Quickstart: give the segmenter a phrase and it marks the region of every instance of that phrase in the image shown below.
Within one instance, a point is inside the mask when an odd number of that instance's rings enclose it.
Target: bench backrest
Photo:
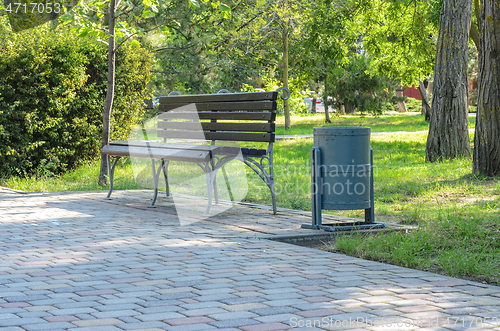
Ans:
[[[159,112],[165,112],[159,115],[158,130],[158,137],[178,139],[196,139],[204,136],[204,140],[209,140],[265,142],[271,143],[275,141],[275,123],[278,92],[250,92],[246,93],[230,93],[195,95],[175,95],[159,98]],[[192,110],[177,110],[181,108],[195,103],[196,111]]]

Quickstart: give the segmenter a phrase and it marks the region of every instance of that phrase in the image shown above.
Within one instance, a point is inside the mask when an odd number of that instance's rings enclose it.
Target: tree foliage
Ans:
[[[343,110],[347,113],[352,113],[356,110],[362,113],[367,112],[379,115],[382,111],[384,102],[397,100],[394,94],[396,83],[385,77],[369,72],[373,65],[374,58],[352,52],[349,56],[349,61],[342,66],[332,69],[329,78],[329,94],[334,99],[333,103],[338,111]]]

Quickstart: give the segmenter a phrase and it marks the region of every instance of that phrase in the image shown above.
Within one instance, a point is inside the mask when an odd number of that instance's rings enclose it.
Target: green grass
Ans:
[[[276,134],[279,135],[313,134],[313,127],[330,126],[366,126],[371,127],[372,132],[408,131],[424,131],[429,129],[429,123],[425,121],[421,115],[413,113],[409,114],[383,115],[374,116],[372,115],[349,115],[337,116],[334,114],[330,115],[332,123],[325,123],[325,116],[324,113],[313,114],[298,116],[292,116],[290,121],[294,124],[290,130],[284,130],[284,116],[278,116],[276,120]],[[475,128],[475,117],[469,117],[469,128]]]
[[[371,144],[374,150],[375,172],[375,212],[377,221],[416,225],[417,229],[407,233],[385,233],[373,236],[347,235],[330,244],[329,249],[350,255],[394,264],[417,269],[426,270],[500,285],[500,178],[488,179],[471,175],[472,163],[471,159],[460,159],[435,163],[425,163],[425,153],[426,133],[375,135],[371,137]],[[312,139],[299,139],[276,142],[274,150],[277,202],[279,207],[310,210],[310,150],[313,144]],[[0,179],[0,185],[27,191],[102,190],[96,183],[98,171],[98,161],[93,161],[60,177],[22,178]],[[245,166],[249,190],[244,201],[270,205],[271,199],[269,190],[252,170]],[[179,179],[189,178],[196,174],[203,176],[202,171],[195,166],[174,163],[171,168],[173,191],[190,193],[193,187],[188,184],[182,184]],[[134,181],[131,160],[125,159],[117,165],[115,189],[132,189],[144,187]],[[338,215],[363,218],[363,210],[324,212]],[[149,167],[144,163],[144,177],[149,178]],[[374,123],[370,122],[362,125],[367,126]]]

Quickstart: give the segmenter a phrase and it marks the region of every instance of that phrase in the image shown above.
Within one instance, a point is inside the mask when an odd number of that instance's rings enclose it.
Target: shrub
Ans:
[[[6,30],[4,22],[0,22],[0,159],[0,175],[56,174],[98,155],[101,146],[102,114],[106,92],[107,78],[107,47],[93,39],[78,38],[65,31],[55,31],[40,27],[15,34]],[[143,101],[147,96],[146,86],[150,78],[151,54],[147,50],[129,45],[123,45],[116,54],[116,77],[115,100],[112,112],[112,139],[121,139],[126,138],[132,126],[138,121],[143,111]]]
[[[406,107],[409,113],[410,112],[421,112],[422,110],[422,101],[417,99],[408,97],[406,103]]]

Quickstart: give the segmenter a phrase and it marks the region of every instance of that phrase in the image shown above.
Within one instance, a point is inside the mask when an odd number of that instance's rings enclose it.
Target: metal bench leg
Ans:
[[[165,182],[166,188],[166,196],[167,198],[171,198],[172,197],[170,193],[169,185],[168,180],[168,167],[169,163],[168,159],[167,161],[162,160],[162,165]]]
[[[211,208],[212,202],[212,189],[213,191],[212,181],[209,163],[207,162],[204,167],[205,172],[206,176],[207,185],[208,199],[208,204],[205,214],[204,212],[204,216],[207,216]]]
[[[224,177],[225,183],[229,183],[229,181],[225,167],[221,167],[221,171],[222,171]],[[228,189],[229,197],[231,201],[235,201],[234,196],[232,192],[231,187],[230,185],[227,185]]]
[[[218,193],[216,178],[216,173],[215,166],[213,158],[211,158],[210,161],[212,171],[213,175],[213,184],[215,203],[216,205],[219,204]]]
[[[156,172],[155,161],[154,159],[151,159],[152,170],[154,185],[154,196],[152,202],[149,207],[152,208],[153,208],[156,202],[158,194],[158,188],[159,176],[162,169],[160,161],[158,162],[160,163],[157,171]]]
[[[275,192],[274,187],[273,162],[272,143],[270,143],[270,147],[268,148],[268,152],[266,156],[261,157],[260,162],[255,161],[249,157],[243,156],[243,162],[247,165],[263,180],[270,190],[272,198],[273,211],[273,215],[277,215],[277,208]],[[264,166],[262,161],[266,159],[268,160],[268,165]],[[269,168],[269,174],[266,170],[266,168]]]
[[[268,184],[272,197],[273,212],[273,216],[277,214],[277,209],[275,192],[274,187],[274,174],[273,157],[273,153],[272,148],[268,153],[268,158],[269,162],[268,167],[269,167]],[[265,172],[265,167],[263,170],[264,174]]]
[[[277,210],[276,199],[274,187],[274,180],[272,176],[271,174],[271,177],[269,186],[272,197],[273,215],[275,215],[277,214]]]
[[[115,167],[120,157],[116,157],[111,166],[111,156],[108,155],[107,158],[108,171],[110,182],[110,188],[107,195],[106,199],[110,199],[113,189],[114,177],[114,173]]]

